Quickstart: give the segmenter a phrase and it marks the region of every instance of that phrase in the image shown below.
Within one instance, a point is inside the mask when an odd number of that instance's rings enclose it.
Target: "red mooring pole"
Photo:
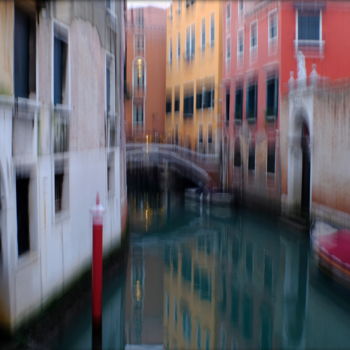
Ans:
[[[97,349],[102,347],[102,285],[103,263],[103,215],[104,209],[100,202],[99,195],[97,192],[95,206],[91,209],[92,215],[93,232],[92,245],[93,252],[92,253],[92,334],[93,348]]]

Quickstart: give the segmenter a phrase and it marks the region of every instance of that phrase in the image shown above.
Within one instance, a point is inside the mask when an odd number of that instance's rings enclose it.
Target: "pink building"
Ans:
[[[288,81],[293,72],[296,77],[297,65],[297,54],[300,50],[305,58],[307,77],[314,66],[319,75],[334,80],[350,76],[350,42],[338,39],[350,36],[350,3],[338,1],[246,1],[240,0],[223,3],[223,67],[222,94],[223,146],[222,179],[223,187],[237,192],[240,196],[258,201],[267,199],[279,209],[283,183],[281,174],[279,145],[280,123],[280,106],[288,91]]]

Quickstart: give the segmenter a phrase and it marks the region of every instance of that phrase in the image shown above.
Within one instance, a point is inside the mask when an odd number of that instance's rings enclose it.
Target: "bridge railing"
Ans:
[[[216,154],[200,153],[178,145],[173,144],[151,143],[126,143],[126,150],[129,151],[136,150],[142,148],[145,153],[150,152],[160,152],[158,151],[167,152],[171,152],[176,154],[186,159],[202,163],[218,163],[220,157]]]

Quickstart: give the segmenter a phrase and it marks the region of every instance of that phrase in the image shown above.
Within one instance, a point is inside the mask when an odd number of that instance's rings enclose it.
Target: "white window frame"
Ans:
[[[107,110],[107,89],[105,92],[105,112],[108,113],[115,114],[115,93],[116,81],[115,68],[114,61],[115,59],[113,54],[108,51],[106,51],[105,66],[105,83],[104,85],[106,89],[107,84],[106,77],[107,65],[110,65],[111,69],[110,70],[110,94],[111,94],[110,98],[110,102],[111,106],[110,111]]]
[[[195,55],[196,48],[194,46],[193,55],[192,54],[192,39],[193,35],[195,38],[195,24],[190,24],[192,25],[187,26],[186,31],[185,51],[185,60],[187,61],[191,61],[194,59]],[[187,51],[187,40],[189,36],[189,51],[188,53]],[[194,31],[192,30],[194,27]],[[188,34],[189,32],[189,35]]]
[[[67,103],[63,105],[71,111],[71,61],[70,34],[68,26],[54,19],[52,22],[51,31],[52,29],[51,38],[51,46],[52,44],[51,51],[51,100],[54,105],[54,46],[55,34],[56,30],[61,31],[67,39],[67,87],[66,85],[67,93]],[[37,57],[39,56],[37,51]]]
[[[147,79],[146,62],[145,58],[142,56],[136,56],[132,62],[132,86],[134,90],[136,88],[135,81],[135,63],[140,57],[143,61],[144,65],[144,81],[143,88],[146,89]]]
[[[243,28],[239,28],[237,32],[237,57],[238,59],[242,59],[244,55],[244,30]],[[240,33],[242,34],[243,48],[242,52],[241,53],[239,49],[240,45]]]
[[[258,21],[256,20],[252,22],[251,21],[250,28],[250,51],[252,52],[257,50],[258,48]],[[254,46],[252,46],[252,29],[255,24],[256,26],[256,45]]]
[[[111,8],[107,7],[107,0],[106,1],[106,9],[110,15],[113,15],[111,16],[116,17],[116,7],[115,0],[111,0],[110,3],[111,3],[111,7],[109,7]]]
[[[321,8],[317,10],[314,11],[316,12],[318,11],[320,16],[319,35],[319,40],[299,40],[298,36],[299,32],[298,23],[299,13],[300,9],[298,9],[297,8],[295,17],[296,25],[296,29],[295,46],[297,50],[300,45],[307,46],[309,45],[315,47],[320,47],[318,48],[322,49],[324,45],[323,34],[323,28],[322,24],[323,18],[323,12]]]
[[[268,15],[268,42],[269,46],[272,44],[276,43],[278,39],[279,30],[278,29],[278,14],[277,9],[273,9],[275,10],[270,11]],[[271,17],[272,19],[274,15],[276,18],[276,36],[273,38],[270,37],[271,23]]]

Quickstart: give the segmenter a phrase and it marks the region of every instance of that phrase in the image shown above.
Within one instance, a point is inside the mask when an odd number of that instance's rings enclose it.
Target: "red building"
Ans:
[[[320,76],[333,80],[350,77],[350,41],[340,39],[350,36],[350,3],[339,1],[246,1],[240,0],[223,3],[223,47],[222,114],[223,128],[222,147],[223,151],[222,174],[223,187],[235,191],[242,197],[258,200],[269,199],[269,203],[275,204],[279,209],[282,183],[281,179],[279,141],[279,117],[281,101],[288,95],[288,81],[292,72],[297,72],[297,54],[299,50],[305,55],[306,73],[308,77],[314,64]]]
[[[166,39],[166,10],[155,7],[143,7],[141,8],[130,8],[127,12],[126,35],[127,48],[126,63],[126,80],[127,90],[125,106],[125,122],[126,136],[128,141],[140,141],[145,142],[146,138],[150,141],[158,141],[162,139],[164,135],[165,97],[165,77],[166,73],[165,69]]]

